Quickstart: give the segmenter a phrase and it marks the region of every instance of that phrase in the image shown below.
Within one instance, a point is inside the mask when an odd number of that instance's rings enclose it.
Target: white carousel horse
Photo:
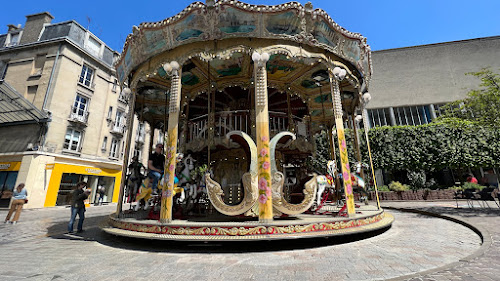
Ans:
[[[326,176],[322,175],[318,175],[316,178],[317,184],[316,202],[316,206],[320,206],[323,192],[324,192],[328,184],[328,180]]]

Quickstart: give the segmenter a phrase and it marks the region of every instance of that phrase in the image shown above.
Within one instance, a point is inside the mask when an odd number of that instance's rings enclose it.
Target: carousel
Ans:
[[[313,8],[312,3],[291,2],[275,6],[253,5],[233,0],[194,2],[177,15],[158,22],[144,23],[134,27],[116,64],[117,75],[124,91],[129,97],[130,115],[128,119],[130,129],[134,114],[142,121],[163,132],[165,161],[163,177],[158,184],[158,192],[145,179],[136,195],[131,196],[126,183],[122,182],[117,212],[111,215],[103,230],[114,235],[171,240],[262,240],[345,235],[388,228],[393,223],[393,216],[380,209],[372,165],[362,165],[359,149],[359,123],[367,123],[365,107],[370,98],[368,91],[371,74],[371,53],[364,37],[346,30],[335,23],[325,11]],[[316,155],[315,139],[321,132],[329,137],[331,160],[325,166],[326,176],[312,169],[307,160]],[[349,164],[344,130],[346,126],[352,129],[358,165]],[[368,188],[368,181],[375,194],[370,202],[363,194],[358,199],[357,193]],[[128,129],[126,152],[130,149],[133,131]],[[124,174],[129,161],[125,152]]]

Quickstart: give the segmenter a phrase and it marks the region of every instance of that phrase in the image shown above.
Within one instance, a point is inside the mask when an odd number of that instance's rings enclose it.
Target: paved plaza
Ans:
[[[481,239],[474,231],[460,224],[447,220],[422,214],[388,210],[396,219],[392,227],[376,236],[354,236],[361,241],[354,242],[350,239],[291,240],[276,242],[214,244],[194,243],[175,244],[161,241],[148,241],[115,237],[102,232],[98,226],[117,206],[113,205],[88,208],[84,227],[86,231],[80,235],[65,234],[70,209],[62,207],[30,210],[24,210],[17,225],[0,224],[0,245],[2,254],[0,258],[0,280],[317,280],[381,280],[395,278],[399,280],[499,280],[500,270],[495,264],[500,260],[499,247],[500,233],[498,209],[455,209],[454,202],[391,202],[383,205],[397,208],[401,207],[433,212],[456,217],[475,225],[486,235],[485,245],[481,245]],[[0,216],[6,216],[6,210],[0,210]]]

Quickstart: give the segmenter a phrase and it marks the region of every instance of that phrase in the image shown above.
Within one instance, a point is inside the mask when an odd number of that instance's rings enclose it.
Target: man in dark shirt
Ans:
[[[68,225],[68,233],[73,233],[73,225],[78,213],[79,219],[77,229],[78,234],[83,231],[83,225],[85,209],[85,205],[84,200],[86,200],[90,194],[90,190],[83,190],[83,188],[87,186],[87,182],[78,182],[76,188],[72,193],[71,208],[71,217],[70,221]]]
[[[164,170],[164,167],[165,157],[163,153],[163,145],[161,144],[157,144],[155,148],[155,151],[150,155],[148,163],[149,175],[149,176],[153,178],[153,188],[154,192],[156,192],[158,184],[158,182],[161,178],[163,174]]]

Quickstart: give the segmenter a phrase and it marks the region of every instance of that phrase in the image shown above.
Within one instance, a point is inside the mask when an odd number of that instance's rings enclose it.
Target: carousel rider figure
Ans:
[[[149,157],[148,166],[149,171],[148,176],[152,179],[153,185],[153,194],[157,194],[158,187],[158,183],[159,181],[162,177],[164,170],[165,155],[163,153],[163,145],[160,143],[156,145],[155,150]]]

